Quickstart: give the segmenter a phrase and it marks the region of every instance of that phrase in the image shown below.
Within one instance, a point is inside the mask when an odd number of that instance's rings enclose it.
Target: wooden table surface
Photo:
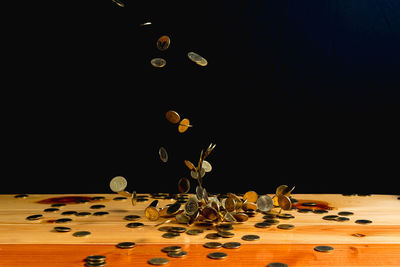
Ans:
[[[254,227],[255,223],[263,221],[263,214],[259,213],[245,222],[234,225],[234,236],[230,238],[221,238],[217,240],[206,239],[205,234],[217,231],[213,229],[205,230],[203,234],[193,236],[183,233],[179,237],[172,239],[165,239],[155,225],[166,219],[161,218],[157,221],[150,221],[145,218],[144,211],[152,199],[133,206],[129,200],[113,200],[116,194],[67,194],[63,195],[30,195],[26,198],[16,198],[12,195],[0,195],[0,266],[85,266],[84,258],[89,255],[97,254],[106,255],[107,266],[152,266],[147,261],[153,257],[167,257],[170,261],[166,266],[256,266],[266,266],[272,262],[281,262],[291,266],[400,266],[400,200],[394,195],[345,196],[337,194],[291,194],[299,203],[323,201],[333,208],[324,214],[301,213],[296,210],[282,211],[296,216],[292,219],[280,219],[280,224],[287,222],[296,226],[290,230],[277,229],[276,225],[263,229]],[[55,212],[44,212],[51,204],[37,203],[50,198],[71,196],[86,197],[102,196],[106,199],[86,203],[68,204]],[[243,245],[238,249],[211,249],[203,247],[204,243],[210,241],[224,242],[237,241]],[[169,258],[161,249],[168,245],[180,245],[188,254],[183,258]],[[96,212],[101,211],[108,211],[109,215],[84,217],[60,215],[67,210]],[[336,215],[341,211],[353,212],[348,221],[341,222],[322,220],[324,215]],[[142,217],[137,221],[145,224],[143,228],[129,228],[125,226],[131,222],[122,219],[131,213]],[[209,259],[206,254],[217,251],[228,253],[227,258],[222,260]],[[126,241],[136,242],[136,247],[129,249],[118,249],[115,244]],[[327,253],[314,251],[314,247],[320,245],[330,245],[335,249]],[[257,241],[245,241],[240,238],[246,234],[257,234],[261,238]],[[72,232],[60,233],[53,230],[54,226],[66,226],[72,228]],[[91,235],[84,237],[75,237],[71,234],[76,231],[90,231]],[[43,219],[36,221],[30,221],[25,218],[34,214],[43,214]],[[188,229],[202,228],[196,225],[188,226],[172,222],[164,225],[175,226],[184,226]],[[62,223],[54,223],[55,219],[70,217],[72,222]],[[163,207],[175,200],[160,200],[157,207]],[[370,219],[372,224],[358,224],[354,222],[359,219]],[[95,204],[104,204],[105,208],[97,210],[89,208]]]

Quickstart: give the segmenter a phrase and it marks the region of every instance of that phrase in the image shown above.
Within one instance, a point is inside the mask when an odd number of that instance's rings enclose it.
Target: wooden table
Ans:
[[[167,245],[180,245],[188,254],[183,258],[169,258],[170,262],[165,266],[266,266],[272,262],[281,262],[291,266],[400,266],[400,200],[394,195],[345,196],[337,194],[295,194],[291,196],[301,202],[325,201],[332,209],[325,214],[301,213],[296,210],[284,211],[292,214],[296,217],[288,220],[280,219],[280,223],[294,224],[295,228],[288,230],[277,229],[276,225],[263,229],[254,227],[254,223],[263,221],[263,214],[259,213],[245,222],[234,225],[234,236],[230,238],[223,238],[214,241],[222,242],[237,241],[243,245],[238,249],[210,249],[203,247],[203,243],[215,240],[205,239],[205,235],[216,230],[205,230],[203,234],[192,236],[184,233],[173,239],[167,239],[160,237],[163,233],[154,225],[166,219],[161,218],[157,221],[150,221],[145,218],[144,211],[152,199],[133,206],[129,200],[113,200],[116,194],[61,195],[66,198],[71,196],[88,197],[102,196],[106,199],[86,203],[68,204],[55,212],[43,212],[52,205],[37,203],[46,199],[62,196],[58,195],[30,195],[26,198],[16,198],[12,195],[0,195],[0,266],[38,266],[42,267],[67,266],[84,266],[86,256],[94,254],[106,255],[107,266],[152,266],[147,261],[153,257],[168,257],[160,250]],[[96,212],[101,211],[108,211],[109,215],[84,217],[60,215],[67,210]],[[353,212],[348,221],[341,222],[322,220],[323,216],[336,214],[341,211]],[[125,226],[130,222],[123,219],[128,214],[140,215],[138,222],[145,223],[143,228],[129,228]],[[228,253],[227,258],[222,260],[208,259],[207,254],[216,251]],[[130,241],[137,243],[135,247],[130,249],[118,249],[116,243]],[[314,251],[314,246],[327,245],[334,247],[333,251],[327,253]],[[245,241],[240,238],[246,234],[257,234],[261,238],[257,241]],[[66,226],[72,228],[72,232],[60,233],[53,230],[54,226]],[[82,230],[90,231],[91,235],[84,237],[74,237],[71,233]],[[36,221],[30,221],[25,218],[34,214],[43,214],[43,219]],[[71,222],[59,224],[53,221],[65,217],[73,218]],[[163,207],[175,200],[159,200],[158,207]],[[368,219],[373,223],[364,225],[355,223],[359,219]],[[106,207],[95,211],[89,207],[95,204],[102,204]],[[172,226],[183,226],[182,224],[167,223]],[[186,225],[187,229],[200,227]]]

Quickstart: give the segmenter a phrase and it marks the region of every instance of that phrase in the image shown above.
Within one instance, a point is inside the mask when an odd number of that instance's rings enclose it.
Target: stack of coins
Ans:
[[[106,265],[106,257],[102,255],[90,255],[85,258],[85,266],[90,267],[101,267]]]

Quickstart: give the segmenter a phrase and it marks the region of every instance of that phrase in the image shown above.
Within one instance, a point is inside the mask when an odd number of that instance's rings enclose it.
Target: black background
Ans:
[[[217,1],[141,1],[126,1],[123,9],[111,1],[70,1],[32,3],[11,3],[2,12],[9,15],[3,25],[3,61],[2,132],[3,167],[1,193],[110,193],[109,180],[116,175],[126,176],[129,190],[141,192],[177,192],[177,181],[183,176],[191,177],[183,161],[187,159],[196,163],[201,151],[211,143],[218,144],[208,159],[214,168],[204,179],[204,186],[211,192],[242,192],[254,190],[260,193],[272,193],[279,184],[296,185],[295,193],[376,193],[399,194],[394,184],[399,176],[398,161],[399,49],[399,10],[395,1]],[[164,116],[169,109],[175,110],[184,118],[189,118],[194,127],[182,134]],[[206,67],[198,66],[187,58],[188,51],[194,51],[209,60]],[[165,51],[156,50],[156,39],[162,35],[171,36],[171,47]],[[164,57],[168,64],[163,68],[155,68],[149,63],[153,57]],[[159,159],[158,150],[162,145],[169,152],[169,161],[165,164]],[[153,22],[148,26],[138,26],[147,21]]]

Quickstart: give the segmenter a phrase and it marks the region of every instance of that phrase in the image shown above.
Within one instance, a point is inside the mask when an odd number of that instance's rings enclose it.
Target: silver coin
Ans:
[[[196,198],[195,197],[191,197],[186,203],[184,208],[187,215],[192,216],[196,214],[198,212],[199,208],[198,202]]]
[[[211,172],[212,168],[212,166],[208,161],[204,160],[203,159],[202,166],[202,170],[203,168],[205,172]]]
[[[257,202],[256,200],[257,208],[262,212],[266,212],[270,211],[273,207],[273,200],[270,196],[266,195],[262,195],[258,197]]]
[[[317,246],[313,248],[315,249],[314,250],[318,251],[319,252],[329,252],[334,250],[334,248],[330,246]]]
[[[169,259],[165,258],[155,257],[156,258],[152,258],[148,260],[148,263],[154,265],[164,265],[168,263],[169,263]]]
[[[152,60],[151,58],[151,63],[154,67],[161,68],[165,66],[166,64],[166,60],[162,58],[153,58]]]
[[[159,156],[162,162],[166,163],[168,160],[168,154],[165,148],[164,147],[160,147],[159,150]]]
[[[124,177],[120,176],[117,176],[113,178],[112,179],[110,182],[110,187],[112,191],[117,193],[123,191],[124,191],[127,186],[127,181]]]

